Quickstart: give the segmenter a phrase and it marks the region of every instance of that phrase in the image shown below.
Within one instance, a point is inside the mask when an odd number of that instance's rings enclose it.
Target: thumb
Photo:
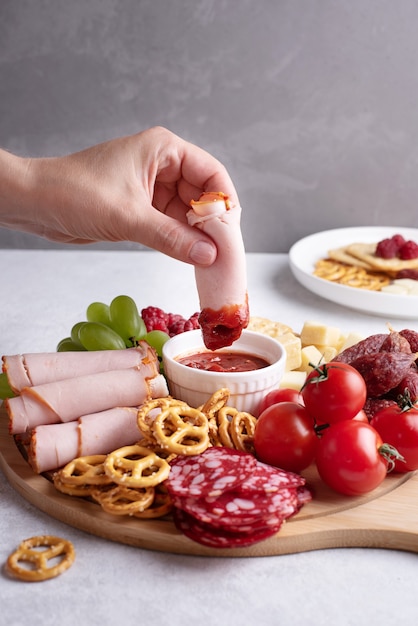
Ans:
[[[143,226],[140,235],[132,240],[145,245],[155,250],[181,261],[194,265],[209,266],[215,261],[217,254],[217,249],[215,244],[212,239],[207,236],[197,228],[188,225],[159,212],[152,207],[150,212],[144,212],[147,217],[147,221]]]

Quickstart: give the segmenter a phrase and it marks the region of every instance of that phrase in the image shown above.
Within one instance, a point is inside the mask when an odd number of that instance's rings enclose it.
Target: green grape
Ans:
[[[72,337],[66,337],[59,342],[56,348],[57,352],[76,351],[84,351],[86,350],[79,341],[76,343],[70,338]]]
[[[70,337],[73,344],[77,345],[83,348],[83,346],[79,338],[79,331],[83,324],[87,322],[83,321],[75,324],[72,328],[70,333]]]
[[[158,356],[162,358],[162,351],[163,345],[171,338],[168,334],[163,331],[157,330],[152,330],[145,335],[144,339],[150,346],[154,348]]]
[[[122,338],[111,328],[99,322],[86,322],[79,328],[79,340],[87,351],[120,349],[125,349],[125,344]]]
[[[92,302],[87,308],[86,315],[87,321],[92,322],[98,322],[106,325],[111,327],[110,308],[107,304],[100,302]]]
[[[121,295],[114,298],[110,304],[110,314],[111,326],[123,339],[127,347],[133,346],[138,341],[144,337],[146,333],[146,327],[144,322],[138,311],[135,301],[127,295]]]
[[[0,399],[5,400],[3,399],[15,397],[15,395],[10,386],[8,380],[6,373],[0,373]]]

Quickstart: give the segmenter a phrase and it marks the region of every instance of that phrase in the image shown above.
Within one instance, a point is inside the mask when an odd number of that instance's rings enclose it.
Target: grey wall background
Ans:
[[[418,3],[414,0],[165,0],[0,0],[0,146],[21,155],[62,155],[110,138],[160,124],[212,152],[227,165],[240,194],[244,211],[242,224],[247,251],[286,251],[294,241],[312,232],[337,227],[360,225],[418,225]],[[57,247],[44,240],[0,229],[0,247]],[[134,244],[115,244],[118,248]]]

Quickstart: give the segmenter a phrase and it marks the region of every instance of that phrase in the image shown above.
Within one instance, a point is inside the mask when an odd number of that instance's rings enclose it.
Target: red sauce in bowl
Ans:
[[[179,357],[175,360],[182,364],[195,369],[217,372],[246,372],[261,369],[270,365],[270,363],[261,357],[247,353],[233,352],[227,352],[203,351],[201,352]]]

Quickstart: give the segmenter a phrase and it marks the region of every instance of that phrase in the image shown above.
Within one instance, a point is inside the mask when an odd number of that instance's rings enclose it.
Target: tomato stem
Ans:
[[[327,380],[329,376],[328,371],[330,369],[342,369],[338,362],[333,362],[323,363],[320,362],[316,365],[309,361],[309,365],[317,374],[317,376],[313,376],[305,381],[301,388],[301,393],[308,384],[320,383]]]
[[[387,472],[389,473],[394,470],[395,465],[395,461],[405,462],[405,458],[401,455],[395,447],[389,444],[385,443],[378,448],[379,454],[385,459],[388,464]]]
[[[398,395],[396,401],[402,412],[404,412],[414,408],[414,404],[411,398],[410,392],[409,388],[406,388],[403,393]]]
[[[328,369],[326,363],[322,364],[320,363],[316,365],[310,362],[309,361],[309,365],[317,374],[317,376],[311,378],[305,381],[301,389],[301,391],[309,384],[318,383],[328,379]]]
[[[314,426],[314,430],[316,434],[320,436],[322,432],[323,431],[330,427],[330,424],[326,423],[322,424],[315,424]]]

